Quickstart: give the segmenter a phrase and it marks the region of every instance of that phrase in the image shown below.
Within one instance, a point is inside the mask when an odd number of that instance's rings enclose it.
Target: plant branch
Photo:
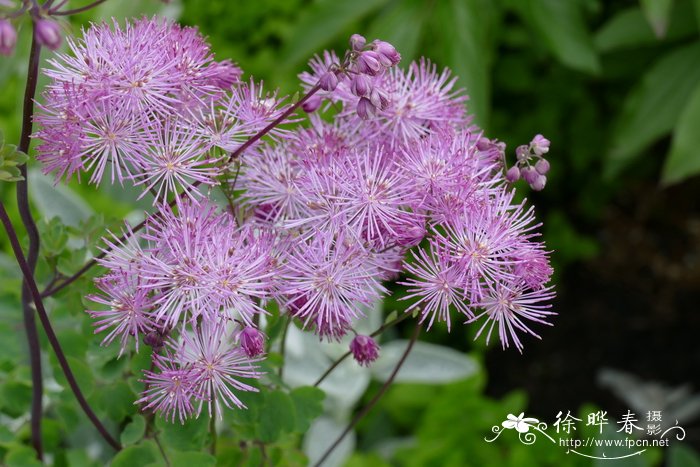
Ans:
[[[106,1],[107,0],[95,0],[95,1],[85,6],[69,10],[57,11],[62,5],[62,4],[55,8],[50,11],[50,14],[54,16],[66,16],[75,14],[87,11],[97,6]]]
[[[336,368],[348,357],[352,354],[350,351],[348,351],[336,360],[318,379],[313,385],[314,387],[318,387],[329,374]],[[389,322],[385,323],[372,333],[369,337],[374,337],[381,334],[387,329],[394,326],[407,318],[413,314],[409,313],[405,313]]]
[[[78,385],[77,382],[50,322],[39,291],[28,263],[21,248],[17,235],[12,225],[4,205],[0,201],[0,219],[8,235],[15,256],[26,281],[38,314],[47,336],[68,383],[81,407],[100,434],[116,450],[120,450],[121,446],[107,431],[90,407]]]
[[[30,306],[31,299],[27,278],[23,278],[21,298],[24,325],[28,343],[32,381],[32,398],[30,422],[32,443],[39,459],[43,459],[43,449],[41,435],[42,401],[43,387],[40,356],[41,349],[36,326],[34,311]],[[37,86],[41,47],[33,33],[32,38],[25,91],[24,96],[21,132],[18,150],[28,155],[34,108],[34,98]],[[19,167],[23,180],[17,182],[17,189],[16,196],[20,217],[28,235],[29,241],[27,256],[29,274],[33,276],[38,259],[40,244],[39,233],[31,213],[28,191],[28,173],[26,163]]]
[[[365,417],[383,396],[393,382],[400,369],[411,351],[419,335],[421,327],[420,322],[417,322],[413,333],[404,353],[389,377],[369,403],[358,412],[345,429],[328,449],[324,453],[314,467],[319,467],[323,463],[344,438],[356,425],[361,419]]]
[[[284,359],[286,348],[286,342],[288,331],[292,321],[291,315],[289,315],[285,324],[281,340],[281,346],[280,351],[282,363],[280,366],[278,374],[280,381],[283,377]]]

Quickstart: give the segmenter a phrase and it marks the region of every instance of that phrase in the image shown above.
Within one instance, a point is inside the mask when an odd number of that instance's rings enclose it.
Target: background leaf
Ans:
[[[662,176],[662,183],[667,184],[676,183],[688,177],[700,173],[700,85],[698,85],[686,105],[674,130],[670,152],[665,161]]]
[[[626,98],[619,118],[616,124],[611,146],[606,163],[605,171],[607,176],[612,176],[625,166],[646,147],[672,130],[679,118],[680,114],[700,79],[700,69],[697,65],[700,60],[700,43],[692,43],[671,52],[656,62],[644,75],[639,82]]]
[[[387,0],[357,0],[351,1],[321,0],[304,12],[295,29],[290,35],[288,43],[282,54],[284,67],[290,68],[308,59],[315,54],[321,52],[337,34],[339,30],[344,30],[353,22],[387,3]]]
[[[477,373],[479,368],[477,362],[468,355],[461,353],[450,348],[418,341],[407,358],[396,377],[395,382],[438,384],[461,380]],[[386,381],[401,357],[409,341],[403,340],[396,340],[382,346],[379,359],[371,366],[372,376],[382,382]]]
[[[673,6],[673,0],[639,0],[646,17],[653,29],[657,37],[663,37],[666,33],[668,26],[670,13]]]
[[[600,62],[584,20],[581,4],[577,1],[571,0],[566,1],[556,0],[524,0],[520,2],[515,2],[516,7],[523,17],[543,40],[546,46],[560,62],[574,69],[591,74],[598,74],[601,69]]]

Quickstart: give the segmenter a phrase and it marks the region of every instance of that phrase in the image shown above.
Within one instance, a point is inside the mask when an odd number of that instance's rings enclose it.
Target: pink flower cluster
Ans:
[[[109,272],[97,280],[98,293],[93,295],[96,332],[106,332],[105,345],[118,339],[122,351],[141,342],[153,348],[153,368],[144,375],[146,390],[138,403],[180,422],[203,411],[220,416],[222,407],[243,407],[237,392],[258,390],[250,380],[262,376],[257,364],[266,350],[261,326],[269,302],[321,337],[335,341],[353,330],[353,322],[364,317],[365,309],[389,295],[392,281],[404,286],[407,312],[417,310],[429,329],[435,322],[478,321],[488,340],[497,326],[501,344],[522,350],[521,333],[535,335],[530,323],[546,324],[554,292],[548,284],[552,271],[545,247],[537,238],[533,209],[517,201],[504,175],[504,144],[485,137],[466,112],[464,94],[454,88],[455,77],[424,60],[396,69],[400,56],[390,44],[354,35],[342,61],[330,51],[310,61],[311,71],[300,76],[306,91],[312,94],[303,107],[310,113],[307,122],[259,141],[260,132],[284,112],[275,94],[266,95],[258,84],[240,82],[241,70],[228,62],[215,62],[206,43],[196,30],[145,18],[124,27],[93,24],[79,41],[69,42],[71,53],[53,58],[37,135],[43,142],[38,149],[45,172],[55,172],[59,178],[91,171],[90,181],[98,184],[109,170],[111,181],[130,182],[153,194],[157,212],[148,218],[145,229],[105,238],[105,256],[100,262]],[[357,336],[350,347],[354,356],[364,366],[378,357],[378,345],[368,336]],[[225,210],[208,194],[221,187],[228,200]],[[252,138],[255,142],[234,161],[231,154]],[[213,187],[208,193],[196,190],[201,184]],[[236,177],[224,177],[235,166]]]

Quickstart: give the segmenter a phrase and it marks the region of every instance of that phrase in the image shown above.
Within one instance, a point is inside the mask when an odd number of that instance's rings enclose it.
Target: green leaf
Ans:
[[[305,433],[309,428],[312,421],[323,413],[323,400],[325,396],[324,392],[316,387],[308,386],[295,388],[291,391],[290,395],[294,404],[296,416],[296,432]]]
[[[23,178],[18,167],[19,166],[27,162],[28,157],[25,153],[18,151],[15,145],[4,144],[4,136],[0,131],[0,181],[12,182],[22,180]]]
[[[32,389],[30,385],[21,382],[13,381],[4,382],[0,387],[0,407],[2,411],[13,417],[19,417],[28,411],[30,407],[32,394]]]
[[[131,445],[137,443],[143,436],[145,432],[146,427],[146,423],[144,417],[140,415],[135,415],[130,423],[126,426],[122,432],[120,437],[121,443],[125,446]]]
[[[83,221],[87,220],[92,214],[92,210],[83,199],[82,199],[67,186],[59,185],[54,186],[52,179],[42,174],[36,170],[32,170],[29,174],[30,181],[29,188],[32,199],[37,208],[44,218],[49,219],[55,217],[59,217],[65,224],[77,226]]]
[[[665,36],[668,27],[669,19],[673,4],[673,0],[640,0],[640,4],[647,19],[657,37],[661,38]]]
[[[606,176],[613,176],[632,161],[634,157],[651,144],[671,131],[677,123],[680,114],[700,79],[700,69],[697,65],[700,60],[700,43],[695,43],[676,49],[658,60],[645,74],[626,98],[616,124],[612,139],[611,148],[607,156],[605,171]]]
[[[663,169],[662,184],[671,184],[700,173],[700,86],[698,84],[684,109],[674,130],[671,148]]]
[[[531,26],[542,39],[547,47],[561,63],[574,69],[591,74],[598,74],[601,69],[600,61],[595,49],[583,16],[581,2],[570,0],[565,1],[557,0],[524,0],[514,3],[524,19]]]
[[[306,11],[297,24],[297,26],[286,41],[287,45],[281,54],[284,58],[283,65],[287,67],[291,67],[309,59],[314,54],[322,50],[339,32],[343,32],[350,24],[385,4],[388,0],[357,0],[351,1],[324,0],[316,3]]]
[[[483,127],[487,126],[490,112],[490,73],[494,50],[494,43],[491,38],[495,21],[495,12],[492,1],[484,0],[453,0],[436,3],[437,32],[440,42],[445,48],[446,62],[458,78],[459,87],[464,87],[470,97],[468,105],[471,114],[475,115],[475,122]]]
[[[84,361],[71,356],[67,356],[66,359],[71,370],[74,375],[78,385],[87,399],[94,390],[94,377],[90,368]],[[69,385],[57,360],[52,353],[50,358],[54,368],[54,376],[58,384],[70,391]]]
[[[657,41],[653,31],[647,21],[646,21],[642,12],[638,7],[634,7],[622,11],[618,13],[606,22],[595,34],[594,41],[596,48],[601,52],[608,52],[621,49],[652,43]]]
[[[158,448],[153,441],[149,440],[138,445],[126,447],[117,453],[117,454],[112,461],[111,467],[125,467],[144,466],[157,461],[160,459]]]
[[[37,460],[35,451],[30,447],[22,445],[17,445],[10,449],[5,457],[5,461],[4,465],[8,467],[29,467],[42,466],[43,464],[38,460]]]
[[[668,467],[700,467],[700,456],[692,449],[681,444],[676,443],[671,445],[668,457]]]
[[[173,452],[169,457],[170,467],[212,467],[216,465],[216,458],[209,454],[202,452],[189,451],[187,452]]]
[[[290,396],[280,390],[264,393],[264,404],[260,408],[260,424],[259,428],[260,440],[264,442],[273,442],[277,440],[282,433],[288,433],[294,431],[296,424],[294,405]]]
[[[156,419],[156,426],[161,432],[160,440],[169,448],[178,451],[197,451],[202,449],[208,437],[208,427],[209,419],[206,415],[198,418],[189,420],[183,425],[178,422],[172,423],[159,416]]]
[[[405,0],[403,1],[394,1],[383,10],[372,23],[367,35],[369,39],[380,39],[391,43],[400,53],[402,57],[402,65],[405,65],[414,59],[427,16],[425,12],[425,2],[421,0]]]

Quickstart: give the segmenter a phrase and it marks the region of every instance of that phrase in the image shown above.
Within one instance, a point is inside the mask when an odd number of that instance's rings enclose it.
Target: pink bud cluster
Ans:
[[[516,148],[516,154],[517,160],[516,164],[506,171],[506,178],[510,183],[514,183],[521,178],[525,180],[534,191],[541,191],[545,187],[547,179],[546,175],[550,168],[550,164],[543,156],[549,151],[550,141],[539,134],[533,138],[529,145],[521,145]]]
[[[143,343],[153,349],[153,369],[145,373],[146,390],[137,404],[180,422],[203,411],[220,416],[223,407],[242,407],[239,392],[257,390],[258,364],[265,354],[266,338],[260,325],[271,301],[303,327],[328,340],[339,340],[365,315],[365,310],[391,294],[389,284],[403,288],[408,311],[417,310],[428,328],[441,321],[449,328],[454,319],[483,322],[478,334],[497,331],[504,347],[513,344],[522,351],[521,333],[535,335],[531,323],[547,324],[553,295],[548,253],[539,239],[533,209],[518,201],[503,174],[504,144],[484,136],[465,109],[466,95],[454,88],[455,78],[425,59],[398,69],[399,54],[390,44],[353,35],[343,61],[330,51],[314,58],[300,80],[314,99],[305,100],[306,110],[320,110],[322,99],[336,105],[333,114],[312,113],[304,124],[271,132],[272,138],[261,140],[261,131],[284,112],[276,94],[265,94],[259,84],[240,82],[241,70],[228,62],[217,62],[197,30],[146,18],[125,26],[92,25],[78,41],[67,41],[71,53],[55,55],[46,74],[52,79],[40,105],[38,157],[47,172],[55,172],[59,178],[91,172],[90,181],[98,184],[108,172],[112,181],[137,185],[153,195],[157,212],[148,218],[143,231],[107,236],[101,264],[108,272],[96,281],[99,292],[91,296],[96,332],[105,332],[104,344],[119,341],[122,353]],[[370,337],[357,335],[349,348],[359,363],[366,366],[377,358],[379,347]],[[534,157],[541,168],[550,143],[541,137],[532,141],[520,165],[527,168]],[[232,178],[230,154],[245,145]],[[218,206],[211,193],[220,188],[228,201]]]
[[[375,109],[384,110],[388,105],[387,94],[376,84],[374,78],[381,75],[400,62],[401,56],[391,44],[380,40],[375,40],[368,45],[364,37],[358,34],[353,34],[350,39],[350,49],[346,55],[342,65],[332,64],[318,77],[318,85],[322,90],[332,93],[342,81],[349,80],[349,88],[352,94],[359,99],[356,106],[356,113],[365,120],[375,113]],[[304,106],[304,111],[313,112],[321,105],[322,99],[320,95],[315,97]]]

